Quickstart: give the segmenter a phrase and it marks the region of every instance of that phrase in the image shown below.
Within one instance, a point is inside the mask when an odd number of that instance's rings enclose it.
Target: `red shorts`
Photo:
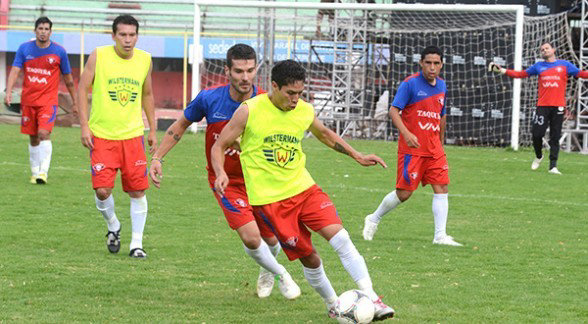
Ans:
[[[209,178],[209,183],[216,199],[224,214],[228,224],[231,229],[235,230],[248,223],[255,220],[253,213],[253,209],[251,205],[249,205],[248,198],[244,184],[234,185],[230,185],[226,188],[224,198],[217,194],[214,188],[214,179]],[[274,236],[272,231],[265,227],[260,229],[260,233],[262,237],[267,238]]]
[[[423,185],[429,184],[444,185],[449,184],[449,169],[446,156],[442,155],[438,157],[428,157],[416,156],[408,154],[399,154],[398,156],[396,189],[410,190],[413,191],[417,189],[419,182]]]
[[[289,260],[293,260],[310,255],[314,249],[311,240],[311,234],[308,228],[316,232],[328,225],[337,224],[342,224],[341,220],[338,216],[334,205],[326,193],[325,193],[316,184],[305,191],[293,197],[269,204],[260,206],[254,206],[253,208],[256,219],[260,228],[265,227],[269,228],[278,239],[283,249]]]
[[[90,151],[93,189],[102,188],[113,188],[118,168],[121,170],[121,179],[124,192],[137,191],[142,191],[149,188],[147,176],[147,165],[143,135],[135,138],[124,140],[110,140],[93,137],[93,142],[94,148]]]
[[[53,129],[57,113],[57,105],[41,106],[31,106],[21,105],[21,110],[22,114],[21,119],[21,133],[31,135],[37,135],[39,129],[47,130],[50,134]]]

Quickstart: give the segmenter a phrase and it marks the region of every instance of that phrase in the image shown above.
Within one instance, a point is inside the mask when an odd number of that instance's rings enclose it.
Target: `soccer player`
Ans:
[[[57,114],[58,100],[59,72],[62,74],[73,104],[72,112],[77,115],[77,108],[74,84],[69,61],[65,49],[56,43],[51,41],[52,23],[47,17],[39,17],[35,23],[35,40],[21,44],[17,50],[7,82],[5,103],[10,106],[12,99],[12,91],[20,71],[24,70],[24,79],[21,97],[21,110],[22,114],[21,127],[21,133],[29,135],[29,157],[31,172],[30,184],[46,184],[52,155],[52,144],[50,137]]]
[[[328,240],[338,254],[343,265],[361,290],[370,296],[376,307],[374,320],[382,320],[394,316],[394,310],[383,303],[374,291],[365,261],[352,242],[330,198],[318,187],[305,167],[306,158],[301,144],[305,131],[309,130],[325,145],[351,157],[363,166],[386,165],[382,159],[374,155],[363,155],[355,150],[335,133],[324,126],[315,115],[313,106],[300,99],[305,87],[305,69],[294,60],[283,60],[274,65],[271,71],[271,93],[261,94],[244,102],[237,110],[211,149],[211,161],[216,177],[214,186],[218,194],[224,197],[231,180],[225,168],[225,152],[241,134],[241,160],[247,193],[259,226],[269,228],[277,237],[289,260],[299,259],[303,266],[304,276],[325,301],[330,316],[334,316],[334,306],[337,296],[324,271],[321,260],[311,241],[309,228]]]
[[[110,253],[117,253],[120,248],[120,222],[116,216],[112,190],[117,172],[120,168],[123,190],[130,196],[131,238],[129,256],[136,258],[143,258],[147,256],[142,243],[143,233],[148,211],[148,206],[145,191],[149,187],[147,175],[147,165],[144,141],[144,127],[141,109],[143,106],[149,125],[148,143],[151,147],[150,153],[154,151],[157,143],[154,116],[154,103],[151,77],[152,67],[150,54],[135,47],[138,37],[139,25],[136,19],[128,14],[116,17],[112,25],[112,38],[116,45],[97,47],[89,57],[79,83],[81,143],[90,150],[91,158],[92,182],[95,193],[96,206],[103,216],[108,226],[106,245]],[[92,107],[89,122],[87,115],[87,95],[92,88]]]
[[[248,202],[239,156],[240,152],[234,148],[227,149],[225,153],[226,159],[225,166],[230,178],[230,183],[222,198],[214,193],[214,186],[215,176],[210,166],[210,150],[224,127],[242,102],[259,94],[261,90],[253,85],[257,70],[257,57],[253,48],[244,44],[236,44],[227,51],[225,71],[229,84],[210,88],[201,91],[185,110],[183,115],[168,128],[160,146],[153,156],[149,174],[155,186],[160,187],[163,173],[162,162],[163,157],[174,147],[191,124],[206,118],[207,122],[206,137],[206,152],[209,184],[218,203],[225,216],[230,228],[236,231],[242,241],[245,252],[261,266],[257,286],[257,293],[260,298],[268,297],[273,289],[275,276],[279,277],[279,287],[282,294],[289,299],[294,299],[300,295],[300,289],[283,266],[277,262],[276,257],[280,250],[280,246],[275,236],[269,231],[260,231],[255,221],[252,208]]]
[[[539,76],[538,85],[538,96],[537,109],[533,118],[532,131],[532,138],[535,154],[535,158],[532,162],[531,167],[532,171],[538,169],[543,159],[542,147],[545,134],[548,126],[550,129],[550,140],[549,138],[550,151],[549,158],[550,162],[548,172],[551,174],[561,175],[561,173],[557,168],[557,163],[560,145],[559,143],[566,104],[566,88],[568,75],[583,78],[588,78],[588,71],[581,71],[574,65],[570,62],[565,60],[557,60],[555,54],[555,49],[549,42],[545,42],[540,47],[540,52],[541,56],[544,61],[536,63],[524,71],[518,71],[505,69],[492,61],[489,65],[489,70],[497,73],[504,74],[512,78],[524,78],[535,75]]]
[[[365,240],[372,240],[378,225],[384,215],[411,197],[413,191],[418,188],[419,182],[423,185],[430,184],[433,190],[432,208],[435,228],[433,244],[462,246],[446,233],[446,226],[448,211],[448,197],[449,169],[443,146],[446,123],[445,106],[446,83],[439,77],[443,64],[443,53],[437,46],[428,46],[422,51],[420,63],[421,71],[405,79],[400,85],[395,96],[389,113],[393,123],[399,131],[396,190],[386,195],[376,210],[371,214],[366,216],[364,223],[363,236]]]

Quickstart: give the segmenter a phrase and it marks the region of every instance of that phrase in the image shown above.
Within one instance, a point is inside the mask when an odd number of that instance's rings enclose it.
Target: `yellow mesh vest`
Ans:
[[[286,112],[279,109],[272,104],[267,94],[262,94],[245,101],[249,109],[249,114],[245,129],[242,136],[241,145],[242,152],[240,156],[250,205],[264,205],[295,196],[312,186],[315,182],[305,167],[306,157],[302,150],[301,142],[304,136],[304,132],[309,128],[315,116],[313,106],[300,100],[294,110]]]
[[[122,140],[142,136],[144,131],[144,125],[142,115],[142,88],[151,63],[151,55],[145,51],[135,48],[131,59],[126,60],[119,57],[114,50],[114,45],[100,47],[96,48],[96,59],[95,74],[92,92],[92,101],[89,126],[94,136],[111,140]]]

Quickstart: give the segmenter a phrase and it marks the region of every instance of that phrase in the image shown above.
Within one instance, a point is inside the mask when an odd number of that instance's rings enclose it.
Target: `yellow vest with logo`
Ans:
[[[299,99],[295,110],[286,112],[279,109],[272,104],[267,94],[262,94],[246,101],[249,110],[249,114],[245,129],[240,144],[242,152],[240,156],[249,201],[251,205],[265,205],[292,197],[311,187],[315,182],[305,167],[306,157],[302,150],[301,143],[305,132],[311,125],[315,116],[313,106]]]
[[[124,59],[117,55],[113,45],[98,47],[96,51],[96,60],[95,73],[92,92],[92,107],[89,122],[89,126],[94,136],[111,140],[124,140],[144,135],[144,125],[142,115],[142,90],[151,62],[151,55],[145,51],[135,48],[131,59]]]

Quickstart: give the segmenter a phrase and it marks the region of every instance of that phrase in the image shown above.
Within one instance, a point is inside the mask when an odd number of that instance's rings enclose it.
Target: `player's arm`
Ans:
[[[519,71],[502,68],[501,66],[493,62],[490,62],[488,69],[489,72],[493,72],[501,74],[504,74],[512,78],[525,78],[529,76],[530,74],[526,71]]]
[[[233,116],[220,133],[219,137],[211,149],[211,164],[216,176],[216,179],[214,185],[215,189],[220,195],[224,195],[224,189],[227,187],[229,180],[224,168],[225,157],[224,153],[228,147],[230,147],[244,131],[247,121],[249,112],[247,104],[242,104],[235,112]]]
[[[309,129],[314,136],[323,143],[336,151],[350,156],[360,164],[364,166],[369,166],[379,164],[386,168],[387,166],[385,162],[379,157],[373,154],[364,155],[357,151],[337,134],[328,128],[315,116],[313,121],[309,128]]]
[[[71,73],[63,75],[64,81],[69,93],[72,100],[72,112],[74,115],[75,118],[76,116],[77,118],[78,114],[77,95],[75,90],[75,86],[72,74]]]
[[[5,101],[6,105],[10,105],[10,104],[12,100],[11,95],[12,97],[12,91],[15,83],[21,70],[21,68],[14,66],[12,66],[8,77],[6,91]]]
[[[83,145],[89,149],[93,149],[92,136],[91,130],[89,129],[88,122],[88,95],[94,81],[96,62],[96,50],[94,50],[89,57],[82,73],[78,87],[79,123],[80,121],[81,135],[81,141]]]
[[[446,126],[446,115],[444,115],[441,117],[440,124],[440,137],[441,145],[445,144],[444,143],[445,132]]]
[[[157,149],[152,155],[150,171],[149,172],[150,177],[154,185],[158,188],[160,188],[161,179],[163,176],[162,165],[163,159],[168,152],[177,144],[187,129],[191,124],[193,123],[183,116],[181,116],[167,129],[162,141]]]
[[[390,109],[389,114],[392,120],[393,125],[397,128],[408,146],[414,148],[418,148],[420,145],[417,136],[410,132],[403,122],[400,113],[400,109],[396,107],[392,106]]]
[[[154,98],[152,88],[152,64],[150,60],[150,66],[145,80],[143,84],[142,93],[142,98],[143,108],[150,128],[148,136],[148,143],[150,147],[150,153],[153,154],[157,147],[156,127],[155,122],[155,117]]]

